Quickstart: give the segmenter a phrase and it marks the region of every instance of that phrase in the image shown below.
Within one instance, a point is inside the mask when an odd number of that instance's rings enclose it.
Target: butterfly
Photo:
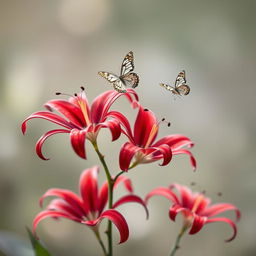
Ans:
[[[125,93],[126,92],[126,88],[127,86],[131,86],[133,88],[137,87],[139,82],[139,76],[135,73],[131,72],[134,70],[134,60],[133,53],[131,50],[125,57],[122,63],[121,67],[120,76],[116,75],[112,73],[101,71],[97,73],[107,80],[112,84],[115,90],[121,93]]]
[[[175,96],[176,95],[182,96],[180,95],[185,95],[189,94],[190,90],[190,87],[186,84],[185,71],[186,70],[182,70],[178,75],[175,81],[175,85],[174,87],[163,83],[160,83],[160,87],[161,86],[172,92]]]

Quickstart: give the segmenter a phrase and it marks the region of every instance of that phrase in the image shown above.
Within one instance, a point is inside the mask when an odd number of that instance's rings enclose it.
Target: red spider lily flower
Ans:
[[[113,209],[104,210],[108,200],[108,185],[106,181],[99,190],[98,187],[98,173],[99,169],[97,166],[84,170],[80,177],[79,187],[80,189],[80,196],[69,190],[53,188],[48,190],[40,199],[40,206],[42,207],[44,199],[49,196],[54,196],[59,198],[51,200],[46,209],[40,212],[35,218],[33,222],[33,232],[35,233],[38,223],[42,220],[48,217],[59,218],[66,218],[86,225],[92,227],[94,232],[98,230],[98,224],[105,218],[106,218],[113,222],[117,228],[120,234],[120,243],[124,242],[128,239],[129,231],[127,223],[125,219],[115,208],[125,203],[134,202],[142,205],[144,208],[148,218],[148,210],[143,200],[139,197],[133,194],[133,188],[130,179],[120,175],[115,182],[114,189],[122,182],[129,194],[122,197],[113,205]]]
[[[190,228],[189,234],[194,234],[200,231],[205,224],[216,222],[224,222],[230,225],[233,230],[233,234],[226,242],[232,241],[236,236],[237,232],[237,228],[235,223],[230,219],[226,217],[214,217],[223,212],[231,210],[235,211],[236,217],[237,222],[240,218],[240,212],[238,208],[232,204],[226,203],[221,203],[210,205],[211,200],[202,193],[193,193],[188,187],[177,184],[172,184],[169,188],[161,187],[155,189],[150,192],[146,197],[145,201],[148,202],[149,198],[153,196],[158,195],[163,196],[169,199],[173,204],[169,210],[169,216],[172,221],[175,221],[176,216],[180,211],[184,218],[184,224],[185,228]],[[173,190],[176,189],[179,193],[179,198]]]
[[[40,111],[32,114],[24,120],[21,127],[23,134],[25,134],[27,121],[34,118],[45,119],[61,126],[65,129],[55,129],[47,132],[36,142],[36,152],[39,157],[44,160],[48,160],[42,153],[42,146],[46,139],[55,134],[60,133],[69,133],[72,146],[77,155],[86,160],[85,141],[87,139],[94,143],[101,128],[109,128],[112,134],[112,141],[118,139],[121,133],[120,123],[117,119],[123,115],[116,111],[108,111],[116,99],[123,95],[132,103],[138,102],[138,97],[135,91],[131,89],[127,89],[127,93],[119,93],[113,90],[105,92],[94,99],[90,107],[84,91],[73,96],[68,100],[57,99],[48,101],[45,105],[48,111]],[[65,117],[61,116],[52,112],[54,109]],[[111,115],[111,119],[107,118]]]
[[[120,151],[119,160],[120,167],[123,171],[127,171],[131,164],[132,159],[134,159],[133,165],[136,165],[140,163],[146,163],[153,162],[158,160],[163,159],[162,166],[167,165],[171,160],[173,155],[182,154],[189,154],[192,166],[195,170],[196,166],[196,162],[195,159],[190,151],[183,148],[186,147],[190,148],[194,145],[191,140],[185,136],[179,134],[169,135],[164,137],[157,141],[155,141],[158,133],[160,122],[157,121],[156,117],[153,112],[147,109],[143,109],[142,106],[139,106],[139,110],[134,125],[134,129],[133,134],[129,122],[126,120],[120,119],[124,128],[122,131],[128,138],[130,142],[126,142],[122,147]]]

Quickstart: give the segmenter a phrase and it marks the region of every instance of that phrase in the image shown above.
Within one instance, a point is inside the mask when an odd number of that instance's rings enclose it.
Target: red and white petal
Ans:
[[[143,206],[146,212],[146,218],[148,219],[149,214],[148,211],[147,207],[143,200],[138,196],[134,195],[127,195],[122,197],[118,200],[117,200],[113,206],[113,208],[115,208],[121,205],[126,203],[130,203],[132,202],[137,203]]]
[[[36,112],[32,114],[24,120],[21,126],[22,133],[25,134],[27,127],[27,121],[28,121],[35,118],[44,119],[56,124],[57,124],[68,129],[73,129],[75,126],[68,122],[63,118],[54,113],[49,112],[45,111],[39,111],[41,112]]]
[[[128,225],[124,217],[117,211],[113,209],[111,209],[104,211],[100,216],[100,217],[95,220],[88,221],[84,221],[81,223],[84,223],[89,226],[94,226],[98,224],[102,221],[102,219],[106,218],[113,222],[117,228],[119,232],[120,236],[120,242],[118,243],[122,243],[124,242],[128,239],[129,235],[129,230]]]
[[[87,214],[84,209],[82,199],[81,201],[80,197],[70,190],[53,188],[46,191],[46,193],[41,197],[39,201],[39,202],[41,208],[43,206],[43,202],[45,198],[51,196],[55,196],[61,198],[71,206],[74,210],[76,212],[81,216]]]
[[[85,145],[86,135],[87,131],[83,130],[73,129],[72,131],[71,129],[70,136],[71,144],[74,150],[77,155],[84,159],[86,159],[86,154]]]
[[[175,193],[168,188],[163,187],[159,187],[155,189],[154,189],[146,195],[145,200],[146,203],[148,203],[148,200],[153,196],[163,196],[165,197],[175,204],[179,204],[179,200]]]
[[[58,129],[54,130],[49,131],[40,137],[36,144],[36,152],[39,157],[44,160],[49,160],[49,158],[45,158],[43,154],[42,153],[42,147],[46,139],[47,139],[51,136],[55,134],[62,133],[70,133],[70,130]]]
[[[181,154],[185,154],[189,155],[191,164],[193,168],[194,172],[196,169],[196,161],[192,153],[188,150],[182,149],[178,149],[180,150],[173,150],[173,155]]]
[[[87,169],[81,174],[79,183],[80,193],[83,200],[84,206],[87,212],[96,212],[98,209],[98,183],[98,173],[99,169],[96,165],[94,167]]]
[[[223,217],[218,217],[220,218],[215,218],[209,219],[205,222],[208,224],[209,223],[220,222],[224,222],[230,225],[233,230],[233,235],[228,239],[224,241],[229,242],[233,240],[233,238],[234,240],[237,234],[237,228],[235,223],[231,220],[227,218]]]
[[[108,120],[104,122],[97,125],[95,129],[95,133],[96,132],[101,128],[109,128],[110,131],[112,135],[112,141],[114,141],[118,139],[120,137],[121,133],[121,127],[118,121],[116,120]]]
[[[192,192],[188,187],[180,185],[176,183],[174,183],[169,186],[171,190],[175,188],[176,189],[177,189],[181,197],[181,204],[184,208],[185,207],[189,209],[192,209],[194,200],[194,196]]]
[[[157,154],[160,154],[163,159],[163,160],[162,164],[159,165],[164,166],[168,164],[169,164],[172,158],[172,151],[170,147],[168,145],[164,144],[162,145],[157,146],[159,147],[153,147],[157,150],[152,154],[152,159],[158,160],[159,159],[159,155]]]
[[[74,104],[71,103],[65,100],[49,100],[45,105],[45,107],[49,110],[54,109],[58,111],[58,112],[62,114],[69,120],[77,126],[81,128],[86,126],[87,125],[84,118],[83,114],[80,108]]]
[[[49,217],[56,218],[66,218],[77,222],[81,222],[81,219],[78,218],[74,216],[67,213],[56,211],[49,210],[45,210],[45,211],[40,212],[35,218],[33,221],[33,232],[36,236],[36,229],[39,223],[40,222],[44,219]]]
[[[206,224],[207,218],[207,217],[196,215],[194,215],[194,218],[192,226],[189,232],[190,235],[194,234],[200,231],[205,224]]]
[[[124,171],[128,171],[131,161],[135,154],[141,150],[141,148],[136,146],[129,142],[126,142],[122,147],[120,151],[119,157],[119,161],[120,169]]]
[[[145,147],[148,143],[149,137],[153,136],[150,140],[150,144],[152,143],[157,135],[157,131],[155,131],[153,135],[151,134],[153,126],[157,126],[158,124],[156,117],[153,112],[149,110],[145,110],[141,105],[139,109],[134,125],[134,138],[135,144],[141,147]]]
[[[185,208],[180,205],[177,204],[170,207],[169,212],[169,216],[172,221],[175,221],[177,214],[181,212],[183,213],[185,218],[192,218],[193,214],[186,208]]]
[[[227,211],[234,210],[236,214],[236,219],[239,220],[241,215],[239,209],[235,206],[232,204],[224,203],[220,203],[211,206],[204,210],[201,214],[204,215],[208,217],[214,216],[220,213]]]

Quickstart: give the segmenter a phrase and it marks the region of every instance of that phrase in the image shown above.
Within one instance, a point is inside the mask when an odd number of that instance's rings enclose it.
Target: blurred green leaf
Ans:
[[[49,252],[43,247],[38,239],[36,239],[30,230],[30,229],[27,228],[27,231],[29,235],[31,241],[35,254],[35,256],[51,256]]]

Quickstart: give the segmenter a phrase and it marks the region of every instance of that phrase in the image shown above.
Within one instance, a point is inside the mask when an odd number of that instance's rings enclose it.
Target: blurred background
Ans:
[[[127,174],[132,178],[136,193],[143,196],[153,188],[176,182],[187,185],[195,181],[194,190],[206,190],[206,194],[215,202],[222,201],[233,203],[239,207],[243,216],[238,226],[238,236],[232,243],[223,242],[232,233],[228,225],[221,223],[205,226],[198,235],[184,237],[178,255],[233,255],[256,255],[255,237],[256,213],[255,197],[256,193],[255,130],[255,102],[256,88],[254,79],[256,64],[255,19],[256,1],[252,0],[201,1],[167,0],[155,1],[151,0],[129,1],[107,0],[19,0],[1,1],[0,11],[0,113],[1,117],[0,134],[0,230],[0,247],[5,256],[16,256],[33,255],[27,246],[28,242],[25,226],[30,227],[34,217],[40,210],[37,199],[49,188],[56,187],[78,191],[77,185],[81,170],[99,163],[91,145],[87,143],[88,161],[80,160],[71,149],[68,135],[63,134],[54,136],[45,143],[43,150],[51,160],[46,162],[38,158],[34,150],[35,143],[42,134],[55,126],[44,120],[34,120],[28,124],[27,136],[22,135],[20,129],[21,122],[34,111],[42,110],[45,102],[55,97],[56,91],[74,94],[83,84],[90,102],[100,93],[112,87],[96,73],[101,70],[118,73],[125,54],[132,50],[135,57],[135,72],[140,75],[140,83],[136,90],[143,105],[153,110],[160,119],[164,117],[172,123],[171,127],[161,126],[159,137],[173,133],[181,133],[190,137],[196,144],[193,150],[199,166],[196,172],[192,171],[188,157],[183,155],[175,156],[169,166],[161,167],[156,163],[139,166]],[[169,202],[165,199],[156,197],[149,202],[150,218],[147,222],[141,206],[130,204],[119,209],[127,219],[130,229],[130,238],[127,243],[115,246],[115,255],[167,255],[180,227],[181,219],[172,224],[168,217]],[[39,224],[38,234],[53,255],[102,255],[92,232],[86,227],[64,219],[59,222],[48,219]],[[102,131],[99,137],[99,144],[113,173],[118,173],[118,153],[125,137],[111,144],[109,131]],[[170,93],[159,86],[160,81],[171,85],[182,68],[186,70],[188,84],[192,92],[187,96],[175,99]],[[136,113],[125,100],[121,99],[114,105],[132,121]],[[119,235],[114,231],[116,245]],[[103,169],[99,180],[104,181]],[[100,228],[104,232],[104,222]],[[225,216],[233,217],[232,213]]]

